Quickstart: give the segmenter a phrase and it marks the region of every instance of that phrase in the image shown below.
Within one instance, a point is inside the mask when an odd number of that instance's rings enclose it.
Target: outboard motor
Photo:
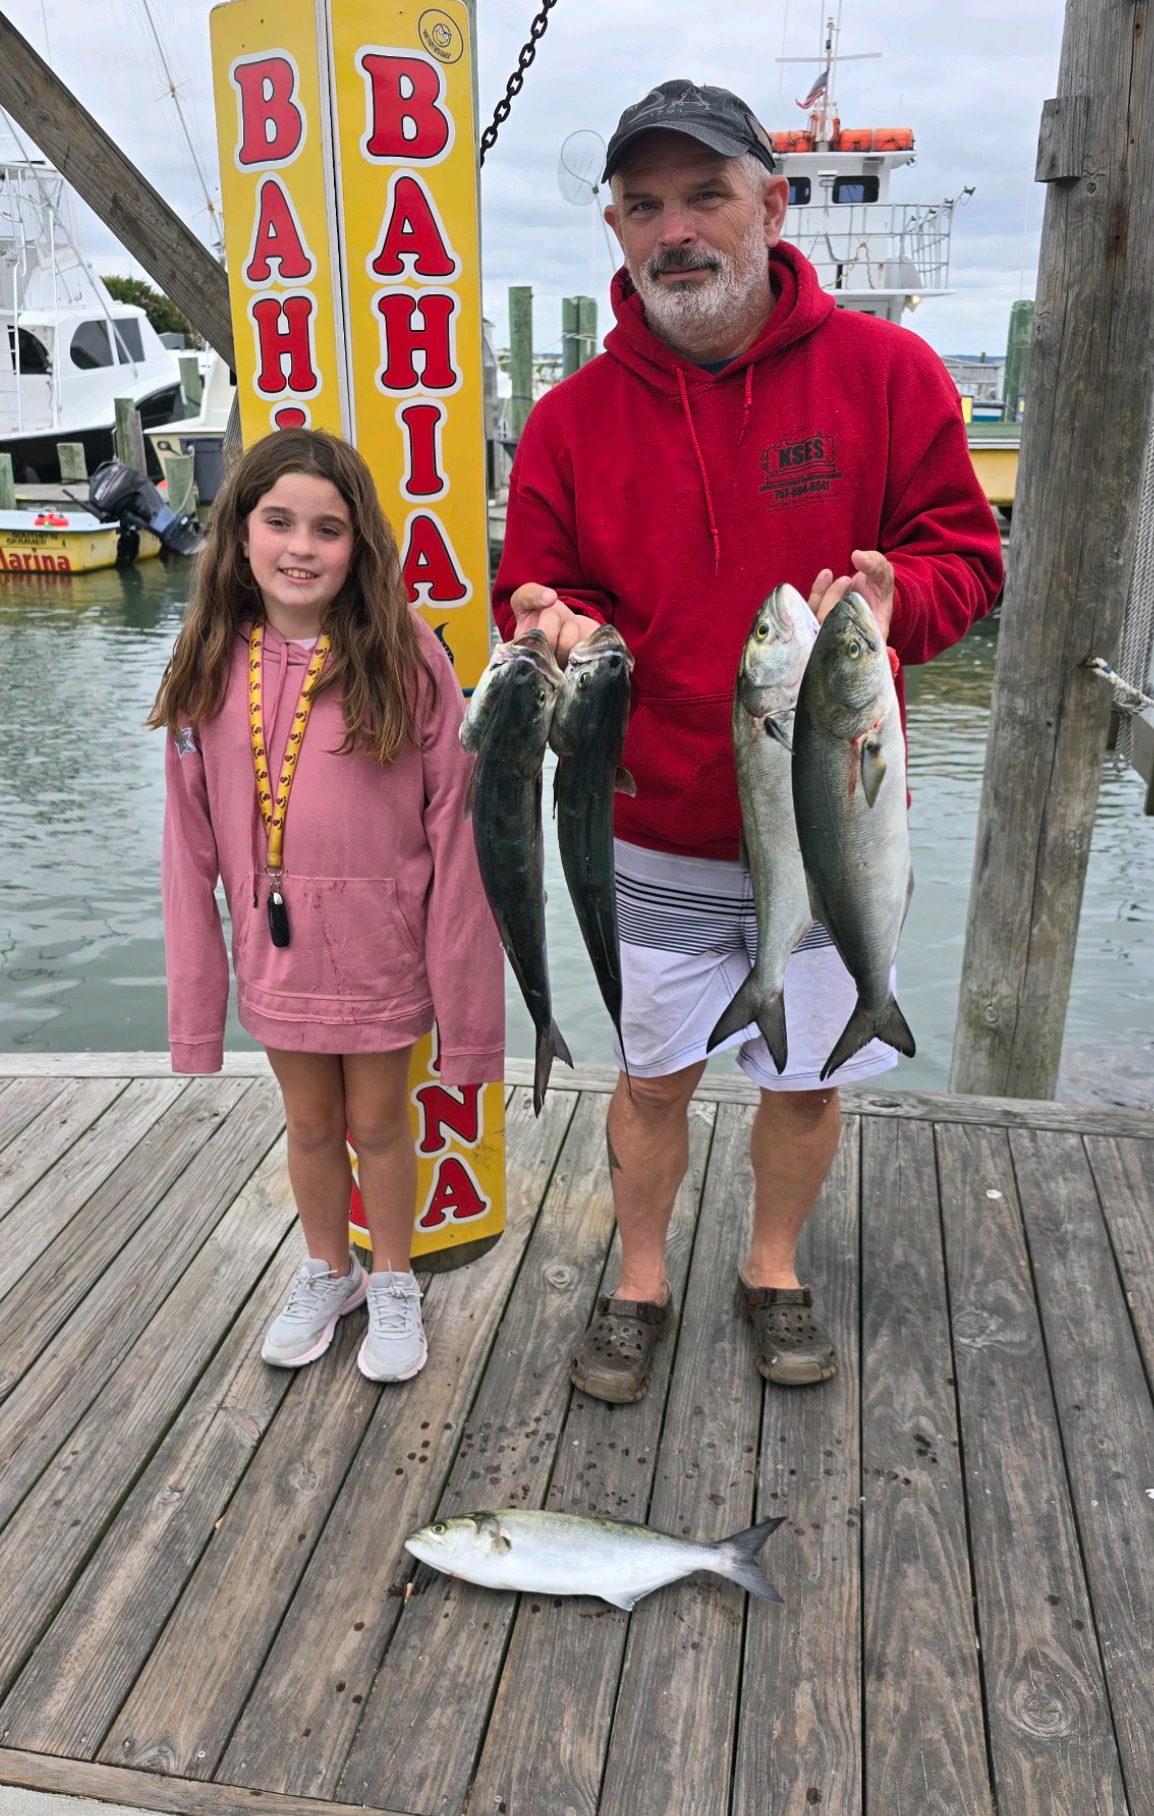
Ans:
[[[196,553],[203,543],[203,527],[191,513],[175,514],[162,499],[155,486],[136,469],[116,461],[107,461],[96,469],[89,481],[88,498],[91,511],[104,522],[120,521],[123,543],[137,543],[126,555],[127,560],[135,559],[139,530],[146,529],[159,538],[163,548],[184,555]]]

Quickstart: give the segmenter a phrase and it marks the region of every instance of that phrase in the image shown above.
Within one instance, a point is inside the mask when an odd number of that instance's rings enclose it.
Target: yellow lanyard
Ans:
[[[318,637],[307,668],[287,741],[275,798],[270,791],[270,773],[265,741],[262,702],[262,658],[264,621],[258,620],[253,623],[249,638],[249,700],[251,736],[258,800],[268,842],[267,873],[279,881],[282,871],[284,828],[295,765],[299,755],[317,683],[331,646],[330,638],[323,634]]]

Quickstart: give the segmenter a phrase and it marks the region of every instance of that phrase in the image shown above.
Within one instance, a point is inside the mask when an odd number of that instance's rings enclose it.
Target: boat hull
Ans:
[[[0,575],[69,575],[131,564],[125,557],[129,542],[122,542],[122,532],[117,524],[69,527],[12,523],[14,518],[28,517],[28,513],[0,512]],[[129,560],[140,560],[156,556],[161,546],[158,538],[147,531],[140,531],[136,552]]]

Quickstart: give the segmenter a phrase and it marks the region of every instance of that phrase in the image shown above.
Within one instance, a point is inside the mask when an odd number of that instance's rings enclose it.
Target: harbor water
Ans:
[[[0,1049],[28,1053],[153,1050],[166,1046],[166,1012],[158,869],[163,802],[161,737],[143,725],[182,615],[191,570],[153,560],[132,569],[77,576],[0,575],[0,662],[6,685],[0,728]],[[931,1090],[947,1088],[997,632],[988,621],[928,668],[909,671],[911,824],[916,886],[900,954],[900,1000],[918,1042],[918,1056],[887,1076],[887,1083]],[[1081,919],[1060,1094],[1089,1101],[1154,1102],[1154,820],[1142,817],[1142,785],[1107,761]],[[557,1019],[578,1063],[607,1063],[612,1059],[611,1033],[568,902],[551,829],[546,834],[550,959]],[[509,1052],[526,1058],[532,1054],[531,1028],[515,987],[509,989]],[[228,1046],[252,1046],[230,1011]]]

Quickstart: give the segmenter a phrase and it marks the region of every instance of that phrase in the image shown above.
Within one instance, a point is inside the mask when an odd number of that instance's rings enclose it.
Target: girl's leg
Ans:
[[[409,1271],[417,1177],[417,1163],[409,1115],[408,1080],[412,1048],[383,1053],[348,1055],[343,1057],[344,1101],[349,1130],[358,1158],[359,1183],[373,1250],[374,1271]]]
[[[346,1118],[344,1077],[341,1057],[267,1049],[269,1061],[282,1089],[286,1112],[289,1174],[310,1258],[324,1260],[335,1275],[344,1276],[349,1268],[349,1211],[352,1177],[345,1136]]]

